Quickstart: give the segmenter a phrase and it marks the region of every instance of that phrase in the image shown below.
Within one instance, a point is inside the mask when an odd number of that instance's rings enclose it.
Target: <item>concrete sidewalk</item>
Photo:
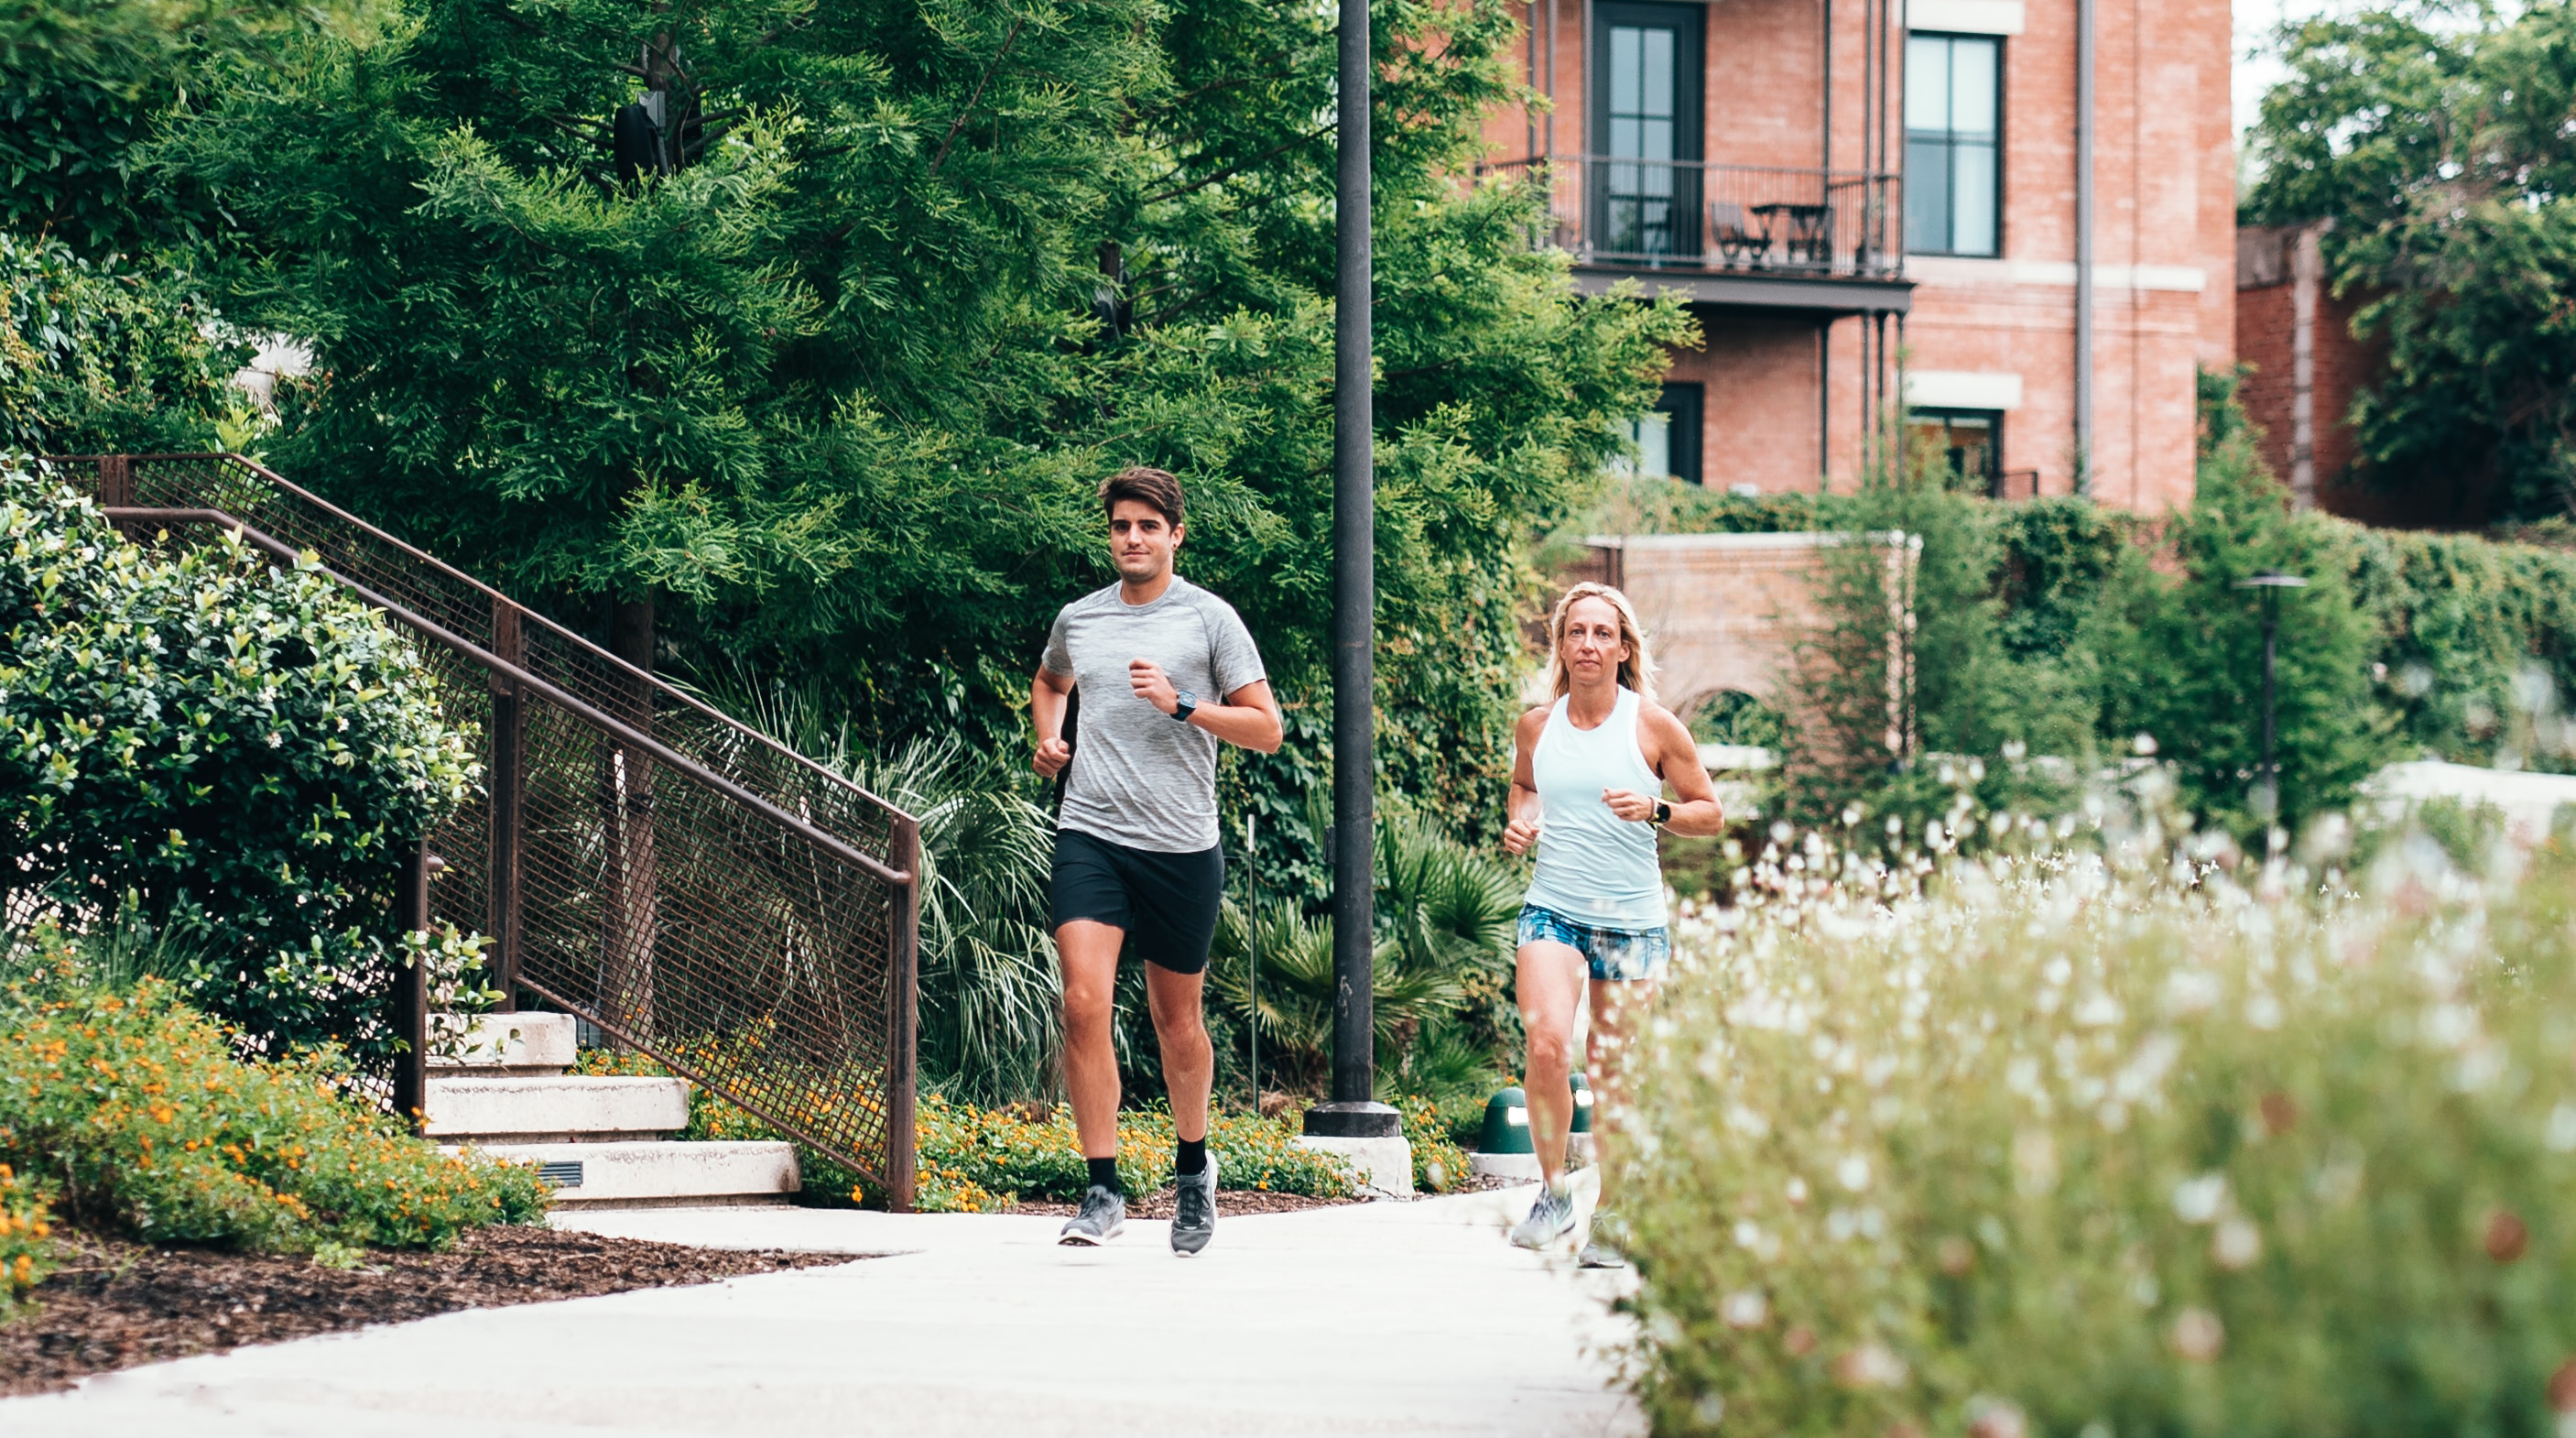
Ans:
[[[1625,1275],[1577,1273],[1506,1247],[1500,1229],[1529,1201],[1525,1190],[1221,1220],[1217,1245],[1195,1260],[1174,1258],[1161,1222],[1132,1222],[1119,1242],[1098,1251],[1057,1247],[1057,1219],[757,1209],[565,1214],[558,1223],[602,1233],[715,1246],[796,1248],[878,1256],[836,1267],[508,1309],[493,1309],[141,1368],[91,1380],[70,1393],[0,1402],[0,1435],[375,1438],[547,1435],[970,1435],[974,1438],[1163,1434],[1637,1435],[1644,1425],[1611,1381],[1624,1323],[1606,1311]]]

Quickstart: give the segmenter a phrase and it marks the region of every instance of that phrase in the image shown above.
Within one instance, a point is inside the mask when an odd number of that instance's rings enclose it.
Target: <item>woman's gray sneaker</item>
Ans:
[[[1096,1246],[1115,1238],[1123,1231],[1124,1203],[1121,1194],[1102,1186],[1094,1185],[1087,1189],[1077,1215],[1066,1223],[1060,1235],[1059,1244],[1071,1246]]]
[[[1596,1241],[1584,1244],[1578,1256],[1578,1266],[1585,1269],[1623,1269],[1629,1266],[1626,1260],[1613,1248],[1603,1243]]]
[[[1544,1186],[1528,1214],[1512,1231],[1509,1239],[1515,1246],[1533,1250],[1545,1248],[1570,1234],[1575,1226],[1576,1218],[1572,1194],[1560,1186]]]
[[[1216,1196],[1218,1184],[1218,1165],[1212,1152],[1205,1157],[1202,1174],[1177,1180],[1175,1210],[1171,1226],[1171,1244],[1176,1255],[1193,1255],[1205,1248],[1211,1240],[1216,1219]]]

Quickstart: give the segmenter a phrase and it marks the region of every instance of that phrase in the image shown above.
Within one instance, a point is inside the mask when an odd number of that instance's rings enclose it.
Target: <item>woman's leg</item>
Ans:
[[[1587,1039],[1587,1076],[1594,1094],[1595,1163],[1608,1181],[1607,1147],[1612,1141],[1616,1114],[1622,1111],[1628,1097],[1624,1071],[1627,1050],[1651,1010],[1657,987],[1656,980],[1593,980],[1589,990],[1591,1017]]]
[[[1564,1170],[1574,1108],[1568,1057],[1572,1026],[1586,968],[1579,952],[1568,944],[1543,940],[1522,944],[1516,954],[1516,994],[1527,1041],[1523,1079],[1532,1143],[1545,1181],[1553,1187]]]

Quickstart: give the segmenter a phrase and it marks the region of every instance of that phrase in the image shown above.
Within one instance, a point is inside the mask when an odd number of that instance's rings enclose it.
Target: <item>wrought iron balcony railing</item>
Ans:
[[[1502,162],[1486,167],[1500,173],[1539,173],[1548,187],[1552,224],[1539,242],[1567,250],[1585,264],[1772,276],[1895,280],[1903,277],[1901,178],[1895,175],[1560,154]]]

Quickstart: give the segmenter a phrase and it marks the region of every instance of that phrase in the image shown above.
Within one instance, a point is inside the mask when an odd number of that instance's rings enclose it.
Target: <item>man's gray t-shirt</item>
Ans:
[[[1175,575],[1161,597],[1145,605],[1128,605],[1116,583],[1066,605],[1053,624],[1042,662],[1050,674],[1074,677],[1080,700],[1073,760],[1058,821],[1060,827],[1140,850],[1192,854],[1216,847],[1220,840],[1214,782],[1218,739],[1197,726],[1179,722],[1134,693],[1128,663],[1140,657],[1159,665],[1176,690],[1189,691],[1202,706],[1222,703],[1226,695],[1267,678],[1253,640],[1231,605]]]

